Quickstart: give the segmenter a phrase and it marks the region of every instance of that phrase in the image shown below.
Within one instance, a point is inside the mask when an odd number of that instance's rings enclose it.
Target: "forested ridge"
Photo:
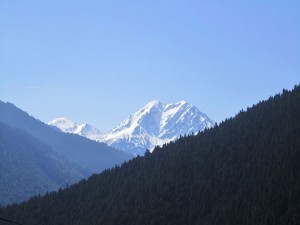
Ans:
[[[154,225],[163,224],[167,225],[216,224],[222,225],[299,224],[300,218],[300,87],[296,85],[293,91],[285,91],[237,114],[234,118],[228,119],[215,127],[193,136],[183,137],[174,143],[167,144],[161,148],[157,147],[151,155],[148,151],[144,157],[137,157],[122,165],[93,176],[67,188],[41,197],[35,197],[24,203],[1,208],[0,216],[18,221],[26,225],[52,225],[56,224],[67,225],[101,224],[106,225],[112,224],[117,225]]]
[[[87,176],[88,176],[89,172],[67,160],[66,158],[56,152],[48,145],[33,137],[24,131],[20,129],[10,127],[0,122],[0,204],[6,205],[27,200],[34,195],[46,193],[48,191],[53,191],[66,186],[66,184],[72,184],[77,182]]]

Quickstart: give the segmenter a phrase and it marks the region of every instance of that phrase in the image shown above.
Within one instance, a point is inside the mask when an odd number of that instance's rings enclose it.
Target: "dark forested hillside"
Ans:
[[[72,184],[87,176],[89,172],[75,164],[70,162],[53,150],[50,146],[31,136],[27,133],[19,129],[12,128],[0,122],[0,200],[0,204],[10,204],[27,200],[32,196],[56,190],[61,187],[64,187],[68,184]]]
[[[175,225],[206,224],[248,225],[259,224],[299,224],[300,218],[300,86],[291,91],[285,91],[281,94],[262,102],[213,128],[194,136],[180,138],[177,142],[166,145],[162,148],[156,148],[152,154],[146,153],[145,157],[138,157],[123,165],[94,176],[64,190],[49,194],[43,197],[36,197],[25,203],[0,209],[0,216],[16,220],[28,225],[53,224],[73,225],[96,224],[148,225],[166,224]]]

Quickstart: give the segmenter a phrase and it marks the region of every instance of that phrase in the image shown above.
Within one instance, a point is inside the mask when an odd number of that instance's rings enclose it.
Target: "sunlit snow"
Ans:
[[[66,118],[59,118],[50,122],[49,125],[55,126],[64,132],[72,133],[81,135],[93,140],[105,143],[117,149],[119,149],[134,155],[143,155],[146,149],[152,150],[155,146],[164,144],[177,139],[180,135],[196,133],[203,130],[214,126],[215,122],[208,117],[194,106],[184,101],[181,101],[174,104],[164,104],[157,100],[153,100],[141,109],[124,120],[117,126],[109,132],[105,134],[103,134],[97,129],[87,124],[78,124]]]

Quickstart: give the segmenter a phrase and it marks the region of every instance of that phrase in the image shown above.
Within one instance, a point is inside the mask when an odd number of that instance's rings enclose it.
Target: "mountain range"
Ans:
[[[65,118],[58,118],[47,125],[12,104],[0,101],[0,153],[1,167],[0,203],[4,205],[23,201],[36,194],[42,194],[74,183],[94,173],[98,173],[130,159],[135,155],[143,155],[146,149],[152,150],[157,145],[162,145],[170,141],[174,141],[181,135],[187,135],[214,126],[214,122],[194,106],[183,101],[173,104],[163,104],[158,101],[153,101],[126,119],[110,132],[105,134],[89,124],[79,124]]]
[[[81,179],[110,168],[132,158],[132,156],[122,151],[110,147],[105,144],[87,139],[78,135],[64,133],[36,119],[14,105],[0,101],[0,170],[1,183],[0,188],[0,204],[5,204],[22,201],[31,196],[55,190],[60,187],[65,187],[67,183],[71,184]]]
[[[0,102],[0,122],[7,124],[9,126],[21,129],[38,139],[48,144],[56,151],[64,155],[69,159],[84,168],[88,169],[92,173],[99,172],[131,158],[131,155],[119,150],[110,147],[103,143],[93,141],[78,135],[64,133],[34,118],[25,112],[10,103]]]
[[[124,120],[117,126],[108,133],[102,133],[96,128],[88,124],[78,124],[66,118],[58,118],[48,123],[49,125],[54,126],[64,132],[69,133],[77,134],[99,142],[103,142],[110,146],[124,151],[130,154],[137,155],[143,155],[148,148],[151,152],[156,145],[161,146],[164,144],[177,139],[181,136],[199,132],[204,130],[206,128],[210,128],[214,126],[215,122],[193,105],[183,101],[172,104],[164,104],[157,100],[154,100]]]
[[[184,224],[207,225],[229,224],[234,225],[283,225],[299,225],[300,217],[300,86],[296,86],[293,91],[286,91],[243,111],[219,124],[198,134],[180,138],[161,147],[156,147],[151,154],[147,151],[143,157],[138,156],[127,162],[84,180],[63,190],[51,193],[41,197],[37,196],[26,202],[21,204],[0,208],[0,215],[8,219],[12,219],[22,224],[45,225],[59,224],[64,225],[100,224],[105,225],[142,225],[165,224],[180,225]]]

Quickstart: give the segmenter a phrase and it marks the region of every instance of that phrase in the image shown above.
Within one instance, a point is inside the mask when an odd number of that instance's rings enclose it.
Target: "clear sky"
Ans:
[[[129,115],[133,113],[153,99],[158,99],[165,103],[170,103],[184,100],[196,106],[211,118],[218,122],[235,115],[238,111],[279,92],[284,88],[289,89],[300,82],[300,1],[265,0],[234,1],[226,0],[169,1],[159,0],[140,1],[90,0],[60,0],[36,1],[0,0],[0,100],[11,102],[44,122],[63,116],[78,122],[88,122],[103,131],[108,131]]]

